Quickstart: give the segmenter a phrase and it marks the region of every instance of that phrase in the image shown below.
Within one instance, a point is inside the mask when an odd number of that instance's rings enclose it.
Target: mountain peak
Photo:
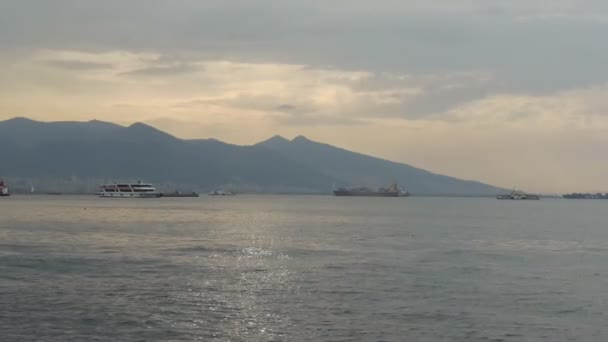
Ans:
[[[135,130],[141,132],[148,132],[161,134],[165,135],[169,135],[168,134],[154,127],[144,123],[139,122],[135,122],[126,128],[130,130]]]
[[[269,142],[273,141],[278,142],[289,142],[289,140],[285,138],[280,135],[274,135],[274,136],[267,140],[265,141]]]
[[[255,145],[258,145],[270,147],[275,147],[281,145],[289,144],[290,142],[291,141],[279,135],[274,135],[274,136],[266,140],[262,141]]]
[[[2,122],[7,123],[35,123],[39,122],[25,117],[13,117],[15,118],[8,119]]]
[[[127,130],[131,131],[137,134],[141,134],[144,136],[162,138],[177,139],[169,134],[154,127],[144,123],[136,122],[127,127]]]
[[[141,128],[150,129],[154,129],[153,127],[143,123],[139,122],[136,122],[127,127],[130,128]]]
[[[87,122],[86,124],[92,127],[103,128],[116,129],[120,129],[124,128],[124,127],[114,123],[94,119]]]
[[[292,142],[311,142],[311,140],[306,137],[302,135],[299,135],[292,139]]]

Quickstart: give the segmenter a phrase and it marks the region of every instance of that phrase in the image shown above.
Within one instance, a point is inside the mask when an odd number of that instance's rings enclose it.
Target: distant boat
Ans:
[[[599,193],[594,194],[590,193],[572,193],[570,194],[566,194],[562,195],[563,198],[568,199],[608,199],[608,193],[605,194]]]
[[[513,190],[510,194],[500,194],[496,196],[497,199],[502,200],[538,200],[540,199],[540,195],[534,194],[528,194],[522,191],[517,190]]]
[[[370,189],[366,187],[340,188],[333,190],[334,196],[342,196],[365,197],[406,197],[410,196],[410,193],[401,189],[396,182],[387,188]]]
[[[399,197],[408,197],[412,195],[407,190],[399,189]]]
[[[199,197],[199,194],[195,192],[188,193],[184,193],[177,191],[169,193],[163,193],[162,197]]]
[[[234,196],[234,193],[228,191],[220,190],[215,190],[213,191],[208,193],[208,195],[213,196]]]
[[[10,194],[9,190],[8,185],[6,185],[3,179],[0,179],[0,197],[5,197],[10,196]]]
[[[162,193],[158,192],[151,184],[143,183],[139,180],[137,183],[131,184],[127,183],[115,184],[105,184],[100,186],[100,191],[96,194],[100,197],[105,198],[158,198],[162,196]]]

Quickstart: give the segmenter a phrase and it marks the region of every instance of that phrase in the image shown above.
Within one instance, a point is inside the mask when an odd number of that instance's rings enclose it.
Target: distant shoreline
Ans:
[[[450,198],[495,198],[497,195],[469,194],[427,194],[413,193],[408,197],[414,197],[429,198],[433,197]],[[245,196],[320,196],[335,197],[332,193],[298,193],[294,192],[288,193],[267,193],[245,192],[243,193],[235,193],[236,195]],[[76,193],[72,192],[60,193],[36,193],[14,192],[11,195],[24,196],[51,196],[55,197],[60,196],[98,196],[94,193]],[[546,199],[554,198],[565,199],[560,195],[541,195],[542,198],[548,198]],[[200,197],[206,197],[207,193],[200,193]]]

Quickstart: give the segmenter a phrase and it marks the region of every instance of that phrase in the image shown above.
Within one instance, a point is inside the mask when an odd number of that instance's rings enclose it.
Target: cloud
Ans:
[[[63,69],[79,71],[82,70],[111,69],[113,64],[107,63],[91,62],[74,60],[51,60],[46,63],[50,66],[55,67]]]
[[[273,116],[278,123],[285,125],[296,126],[313,127],[324,126],[328,127],[333,126],[342,126],[363,125],[367,123],[366,121],[360,118],[318,114],[312,113],[314,114],[302,114],[280,115]]]
[[[608,57],[608,48],[600,43],[608,31],[608,5],[599,1],[558,0],[549,2],[520,0],[498,3],[479,0],[444,2],[437,4],[428,2],[383,0],[373,2],[358,0],[329,2],[296,0],[287,2],[274,0],[246,1],[203,1],[185,0],[178,3],[162,0],[152,2],[141,0],[123,1],[59,0],[49,3],[30,0],[3,2],[0,14],[0,39],[5,45],[22,47],[41,46],[55,49],[151,51],[164,55],[190,55],[200,59],[238,61],[242,62],[311,65],[316,68],[337,67],[341,69],[397,73],[420,74],[469,70],[489,70],[502,81],[503,87],[515,92],[550,92],[602,83],[608,76],[603,64]]]
[[[282,104],[278,106],[277,105],[276,110],[283,112],[291,112],[297,110],[298,107],[294,105],[290,104]]]
[[[155,116],[167,111],[181,116],[196,111],[206,115],[228,113],[251,116],[293,125],[346,125],[386,119],[455,121],[463,118],[453,114],[462,108],[468,108],[480,103],[488,103],[498,98],[508,99],[514,103],[524,98],[563,97],[564,92],[581,94],[581,90],[571,90],[549,94],[521,94],[509,91],[496,74],[483,69],[432,73],[396,73],[324,68],[294,64],[249,63],[215,60],[182,59],[155,54],[124,51],[110,51],[102,53],[57,50],[44,50],[24,59],[6,70],[13,73],[12,78],[25,82],[24,73],[41,74],[51,72],[47,78],[23,85],[23,88],[47,86],[55,92],[63,88],[81,93],[95,91],[106,108],[123,108],[128,105],[134,110],[139,109]],[[519,116],[531,115],[532,103],[527,103],[517,112],[512,112],[504,121]],[[600,96],[593,99],[593,108],[601,108],[604,99]],[[481,111],[479,120],[492,115],[492,111]],[[592,113],[590,109],[580,110],[582,115]],[[64,71],[56,72],[59,64]],[[139,82],[142,77],[147,78],[145,83]],[[591,102],[591,98],[586,96],[584,101]]]
[[[186,73],[199,72],[203,71],[201,68],[191,64],[183,63],[180,63],[172,65],[153,66],[132,70],[127,72],[121,73],[121,75],[128,76],[139,76],[144,77],[151,76],[149,77],[168,76],[166,77],[174,76]]]

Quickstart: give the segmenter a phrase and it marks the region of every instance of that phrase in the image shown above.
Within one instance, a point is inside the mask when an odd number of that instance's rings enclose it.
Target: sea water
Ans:
[[[15,196],[0,199],[0,341],[575,341],[608,341],[608,201],[544,199],[540,201],[499,201],[489,198],[339,198],[327,196],[242,196],[226,197],[139,199],[101,199],[91,196]]]

